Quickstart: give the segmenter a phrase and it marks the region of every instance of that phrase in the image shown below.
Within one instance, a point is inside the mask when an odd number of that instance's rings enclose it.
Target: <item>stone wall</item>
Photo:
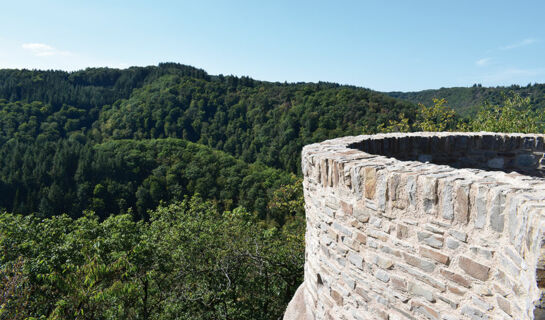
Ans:
[[[307,221],[305,279],[300,291],[306,310],[300,313],[311,319],[539,319],[541,288],[545,286],[545,253],[543,236],[545,232],[545,180],[543,176],[544,135],[506,135],[487,133],[415,133],[411,134],[389,134],[340,138],[306,146],[303,150],[302,163]]]

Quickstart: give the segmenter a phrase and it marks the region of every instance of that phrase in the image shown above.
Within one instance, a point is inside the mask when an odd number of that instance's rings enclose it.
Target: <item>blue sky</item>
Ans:
[[[405,91],[454,86],[471,86],[474,82],[489,86],[545,82],[545,1],[440,1],[317,1],[204,1],[122,1],[118,0],[68,1],[2,1],[0,16],[0,68],[29,68],[75,70],[91,66],[121,67],[149,65],[170,61],[193,65],[214,74],[247,75],[260,80],[297,82],[302,81],[327,81],[360,86],[383,91]]]

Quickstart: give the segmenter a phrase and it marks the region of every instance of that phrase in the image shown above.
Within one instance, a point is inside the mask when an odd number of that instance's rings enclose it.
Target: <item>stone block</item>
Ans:
[[[515,278],[519,278],[520,274],[520,268],[515,265],[514,263],[502,254],[498,254],[500,263],[500,267],[502,270],[507,272],[511,277]]]
[[[344,300],[342,295],[337,291],[333,289],[330,289],[330,295],[331,297],[335,302],[338,306],[342,306]]]
[[[511,316],[512,316],[511,310],[511,306],[510,301],[500,296],[496,296],[498,307],[502,310],[507,314]]]
[[[327,236],[331,238],[334,242],[338,242],[339,240],[339,236],[337,232],[332,228],[328,228],[327,231]]]
[[[420,255],[424,257],[430,258],[434,260],[443,264],[448,265],[449,261],[449,257],[447,255],[443,254],[438,251],[434,250],[424,247],[420,247]]]
[[[358,268],[363,270],[363,265],[364,261],[363,257],[359,254],[358,253],[350,252],[347,257],[350,262],[355,266]]]
[[[459,303],[448,298],[444,296],[440,295],[436,295],[437,299],[447,304],[453,309],[457,309],[459,304]]]
[[[442,235],[444,235],[445,231],[445,230],[441,228],[441,229],[431,224],[427,224],[424,226],[425,230],[430,231],[430,232]]]
[[[479,320],[483,319],[487,320],[491,318],[490,317],[484,313],[484,312],[473,307],[468,305],[462,306],[461,313],[464,315],[468,317],[473,320]]]
[[[401,277],[391,275],[390,278],[392,287],[403,292],[406,292],[407,290],[407,283],[405,279]]]
[[[375,194],[377,201],[377,208],[382,212],[384,212],[386,208],[386,204],[388,196],[387,172],[381,172],[377,174],[376,190]]]
[[[454,250],[455,249],[456,249],[460,246],[460,242],[459,242],[454,239],[450,237],[447,237],[446,242],[447,247]]]
[[[333,219],[334,219],[336,215],[334,210],[328,207],[324,207],[323,213],[329,217]]]
[[[466,293],[466,291],[461,289],[455,286],[448,285],[447,288],[448,291],[452,293],[460,296],[464,296]]]
[[[402,253],[405,262],[426,272],[433,272],[435,269],[435,265],[432,263],[412,255],[406,253]]]
[[[418,189],[420,194],[421,200],[421,206],[424,213],[431,215],[435,213],[435,207],[437,203],[438,198],[437,185],[437,180],[434,178],[421,175],[417,179],[417,191]]]
[[[505,196],[502,189],[494,189],[489,193],[490,197],[489,204],[490,210],[489,208],[490,214],[490,225],[491,229],[497,232],[503,232],[504,226],[505,221],[503,211],[505,207]]]
[[[493,295],[493,293],[491,289],[486,282],[482,284],[474,284],[472,287],[472,292],[482,297],[489,297]]]
[[[400,251],[396,250],[384,245],[381,245],[379,250],[385,253],[393,255],[397,257],[401,257],[402,256]]]
[[[348,229],[348,228],[341,224],[336,221],[334,221],[332,225],[332,226],[335,230],[340,232],[349,237],[353,236],[352,235],[352,231]]]
[[[464,256],[459,256],[458,263],[461,269],[465,271],[469,275],[479,280],[484,281],[488,280],[489,276],[490,267],[481,264],[471,259]]]
[[[494,251],[479,247],[470,247],[470,250],[473,254],[478,255],[489,260],[493,259]]]
[[[517,167],[524,168],[532,168],[536,165],[537,161],[537,158],[532,154],[518,154],[515,159],[515,163]]]
[[[441,320],[441,316],[439,312],[432,308],[420,302],[416,301],[412,301],[411,304],[411,309],[415,311],[417,313],[424,315],[427,319],[434,320]]]
[[[525,271],[527,267],[525,262],[522,259],[519,254],[514,251],[511,247],[504,247],[504,251],[507,256],[514,262],[515,262],[517,266],[522,267]]]
[[[355,232],[356,238],[356,242],[357,240],[360,244],[365,245],[367,241],[367,236],[361,232],[357,231]]]
[[[337,241],[336,240],[331,238],[328,234],[322,234],[320,237],[320,243],[326,246],[329,246],[333,241]]]
[[[443,292],[447,289],[445,283],[419,271],[411,267],[400,264],[396,264],[396,268],[402,271],[402,272],[412,276],[416,279],[425,283]]]
[[[441,180],[440,185],[440,195],[441,211],[441,215],[444,219],[449,220],[454,220],[454,203],[453,205],[454,192],[453,181]]]
[[[405,239],[406,238],[409,236],[409,230],[407,226],[402,224],[397,224],[396,229],[396,234],[397,238],[401,239]]]
[[[377,249],[378,249],[379,245],[377,241],[376,240],[372,238],[368,238],[367,240],[367,244],[370,248]]]
[[[382,226],[382,219],[378,217],[374,216],[371,216],[369,220],[369,224],[374,227],[380,229]]]
[[[336,197],[332,196],[328,196],[325,201],[325,206],[335,211],[336,210],[337,210],[340,208],[339,201]]]
[[[365,302],[369,302],[371,299],[369,295],[367,290],[366,290],[360,286],[357,285],[355,290],[356,294],[357,294],[364,299]]]
[[[406,192],[406,187],[405,185],[406,181],[401,175],[397,173],[393,173],[388,179],[388,197],[391,202],[392,207],[403,210],[408,206],[408,196]]]
[[[415,175],[410,175],[405,177],[406,181],[405,182],[405,192],[407,196],[408,205],[412,208],[415,208],[417,203],[417,176]]]
[[[384,320],[390,320],[389,314],[385,311],[380,309],[376,309],[375,312],[375,316],[376,314],[377,319]]]
[[[342,237],[342,243],[348,247],[349,248],[355,251],[359,251],[360,243],[348,237]]]
[[[407,289],[409,293],[414,294],[412,295],[420,296],[424,298],[430,302],[435,302],[436,300],[433,294],[433,291],[429,288],[425,287],[425,285],[410,281],[408,281]]]
[[[460,241],[465,242],[467,241],[467,233],[459,231],[452,229],[448,231],[449,235],[453,236],[455,238]]]
[[[367,236],[370,237],[380,240],[384,242],[387,242],[389,238],[389,236],[387,233],[369,228],[369,229],[366,230]]]
[[[377,266],[383,269],[391,269],[393,266],[394,265],[392,260],[388,258],[380,256],[377,256],[376,263]]]
[[[362,204],[358,204],[355,206],[353,206],[353,215],[356,220],[362,223],[365,223],[369,221],[370,215]]]
[[[381,269],[377,269],[375,272],[374,276],[381,281],[385,283],[389,282],[390,279],[389,274]]]
[[[454,282],[459,285],[469,288],[471,287],[471,281],[465,277],[456,273],[453,272],[446,269],[441,269],[439,273],[447,279]]]
[[[341,200],[340,203],[341,209],[345,215],[350,216],[354,215],[353,214],[353,206],[350,204],[346,202]]]
[[[467,184],[467,182],[463,183],[458,181],[456,184],[456,192],[454,204],[454,215],[455,221],[465,224],[468,222],[469,210],[469,189],[470,185]]]
[[[364,177],[365,175],[365,197],[368,199],[374,199],[376,190],[376,184],[377,178],[376,169],[372,167],[366,167],[364,173],[365,171]]]
[[[474,191],[475,195],[474,196],[475,217],[474,224],[475,228],[480,229],[484,228],[486,223],[487,211],[488,211],[487,206],[487,196],[488,190],[487,186],[482,185],[480,186],[476,186]]]
[[[481,299],[476,297],[477,296],[473,296],[472,295],[471,300],[475,306],[476,305],[479,309],[483,310],[488,311],[493,309],[493,306],[489,303]]]
[[[356,282],[355,281],[351,276],[344,272],[340,275],[342,275],[342,278],[347,287],[351,290],[354,290],[356,286]]]
[[[443,237],[433,234],[426,232],[421,231],[416,233],[419,241],[432,247],[437,248],[442,248],[443,246]]]

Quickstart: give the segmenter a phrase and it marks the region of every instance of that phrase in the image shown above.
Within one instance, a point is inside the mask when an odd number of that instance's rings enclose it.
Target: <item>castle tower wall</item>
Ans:
[[[307,223],[305,277],[297,302],[307,310],[295,314],[303,314],[309,319],[541,319],[541,288],[545,286],[545,184],[544,135],[482,133],[432,133],[386,134],[340,138],[306,146],[301,153]]]

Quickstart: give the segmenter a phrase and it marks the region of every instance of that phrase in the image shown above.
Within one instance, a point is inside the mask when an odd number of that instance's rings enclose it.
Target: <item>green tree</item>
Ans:
[[[281,228],[273,227],[258,219],[257,215],[242,208],[221,212],[214,203],[195,196],[182,201],[159,207],[149,213],[150,221],[134,221],[130,213],[112,216],[101,222],[91,211],[76,220],[64,215],[45,219],[4,213],[0,215],[0,271],[1,279],[0,316],[9,318],[72,319],[278,319],[302,280],[304,257],[304,245],[301,220],[291,220]]]
[[[444,99],[433,99],[433,106],[427,107],[423,104],[419,104],[419,107],[416,120],[414,124],[414,128],[419,131],[442,132],[440,131],[452,130],[456,128],[456,124],[455,111],[452,109],[446,106],[447,101]]]
[[[545,116],[543,112],[534,111],[529,97],[523,98],[519,94],[513,93],[509,95],[504,95],[504,99],[501,105],[495,105],[488,103],[483,105],[475,117],[467,124],[466,129],[473,131],[508,132],[537,133],[541,133],[545,132]]]
[[[378,132],[384,133],[397,132],[410,132],[412,131],[412,127],[409,122],[410,120],[404,116],[406,115],[402,113],[401,113],[398,120],[388,120],[388,125],[385,126],[384,123],[379,124],[378,129],[377,127]]]

